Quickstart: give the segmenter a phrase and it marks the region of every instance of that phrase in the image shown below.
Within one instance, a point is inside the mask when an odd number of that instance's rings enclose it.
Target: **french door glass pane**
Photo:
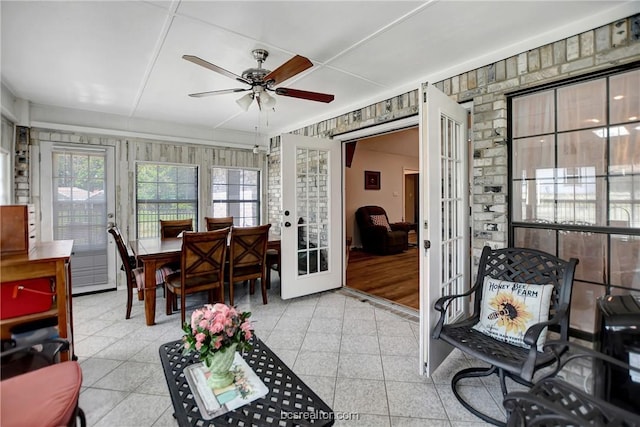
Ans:
[[[606,79],[599,79],[592,81],[568,86],[558,89],[557,93],[558,115],[557,113],[558,131],[572,130],[593,127],[606,122]]]
[[[440,115],[440,157],[442,182],[440,191],[441,207],[440,205],[442,223],[441,232],[441,244],[440,253],[442,258],[440,276],[441,295],[445,295],[449,292],[456,294],[462,293],[462,288],[454,288],[462,283],[458,279],[465,274],[462,270],[463,264],[456,261],[463,255],[461,248],[461,244],[464,233],[461,219],[462,193],[459,188],[461,175],[460,165],[462,161],[460,157],[463,151],[460,147],[462,143],[462,130],[459,123],[446,116]]]
[[[328,152],[320,150],[311,150],[304,148],[296,148],[296,204],[298,236],[298,275],[307,275],[328,270],[328,241],[329,231],[328,216],[329,212],[328,205],[328,189],[329,183],[328,170]]]

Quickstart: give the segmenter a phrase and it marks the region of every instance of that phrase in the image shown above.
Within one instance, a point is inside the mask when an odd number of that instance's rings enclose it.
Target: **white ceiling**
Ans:
[[[274,135],[338,115],[419,87],[419,81],[442,79],[640,12],[638,1],[350,1],[42,1],[1,1],[1,81],[16,97],[37,105],[32,111],[60,111],[64,113],[44,115],[53,121],[108,127],[106,118],[120,117],[133,129],[136,123],[168,122],[185,131],[190,128],[212,133],[231,130],[253,133],[258,125],[261,134]],[[256,65],[250,52],[257,47],[270,51],[264,67],[273,70],[296,54],[308,57],[315,66],[283,83],[284,87],[335,94],[335,100],[329,104],[278,96],[275,111],[259,112],[255,102],[246,113],[233,102],[243,93],[197,98],[187,97],[189,93],[240,87],[240,83],[182,59],[183,54],[195,55],[237,74]],[[83,114],[50,106],[104,113],[90,121]]]

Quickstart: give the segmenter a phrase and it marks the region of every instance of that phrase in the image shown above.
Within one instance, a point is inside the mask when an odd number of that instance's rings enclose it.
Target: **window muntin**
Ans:
[[[640,289],[640,70],[636,69],[518,96],[510,98],[511,158],[510,236],[512,245],[536,248],[568,259],[574,256],[580,260],[576,272],[572,304],[572,327],[587,332],[596,331],[595,298],[606,293],[627,292]]]
[[[212,170],[212,217],[219,217],[233,216],[235,226],[255,226],[260,225],[260,171],[256,169],[226,168],[215,167]]]
[[[136,168],[136,210],[137,232],[138,238],[150,238],[159,236],[159,220],[182,219],[192,218],[194,227],[197,231],[198,209],[198,170],[197,166],[154,163],[137,163]]]

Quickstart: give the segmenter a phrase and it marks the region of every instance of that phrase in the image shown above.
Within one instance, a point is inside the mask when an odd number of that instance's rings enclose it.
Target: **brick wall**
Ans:
[[[471,133],[473,158],[473,175],[470,182],[472,189],[472,245],[476,264],[483,246],[504,247],[508,242],[507,219],[507,177],[508,169],[507,146],[507,111],[506,94],[518,90],[549,83],[640,60],[640,15],[636,15],[499,61],[438,82],[434,85],[457,102],[473,102],[473,117]],[[326,138],[416,114],[418,110],[419,94],[418,89],[337,117],[296,130],[296,134]],[[280,200],[280,187],[269,188],[270,202],[269,211],[276,221]],[[269,175],[275,177],[280,175],[280,163],[274,159],[269,161]],[[271,140],[271,154],[279,149],[279,140]]]

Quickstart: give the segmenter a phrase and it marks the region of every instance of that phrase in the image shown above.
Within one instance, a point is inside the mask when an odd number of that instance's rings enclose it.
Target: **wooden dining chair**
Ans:
[[[214,231],[186,233],[183,237],[181,255],[180,272],[171,274],[165,279],[167,293],[166,304],[167,315],[172,314],[173,304],[176,296],[180,296],[181,318],[181,324],[185,323],[186,295],[203,291],[209,291],[209,303],[224,302],[224,272],[227,250],[229,228]]]
[[[266,266],[267,264],[266,273],[266,283],[267,289],[270,289],[271,279],[271,271],[273,270],[277,271],[279,276],[281,277],[281,255],[279,249],[269,248],[266,252]]]
[[[268,240],[269,231],[271,224],[250,227],[232,227],[229,249],[229,261],[225,279],[229,282],[229,294],[230,304],[234,306],[234,284],[240,281],[250,280],[250,294],[254,293],[256,279],[260,279],[261,283],[263,304],[267,304],[266,258],[266,251]]]
[[[211,231],[224,228],[231,227],[233,226],[233,215],[228,217],[205,217],[207,231]]]
[[[118,227],[114,224],[113,226],[109,227],[107,231],[113,236],[122,264],[121,269],[125,271],[127,290],[126,314],[125,319],[129,319],[131,314],[133,294],[133,290],[136,289],[138,294],[138,300],[143,300],[144,276],[144,270],[142,266],[138,266],[135,257],[130,254]]]
[[[189,219],[173,220],[159,220],[160,226],[160,234],[161,238],[174,238],[178,236],[181,232],[186,231],[193,231],[193,221],[190,217]]]

